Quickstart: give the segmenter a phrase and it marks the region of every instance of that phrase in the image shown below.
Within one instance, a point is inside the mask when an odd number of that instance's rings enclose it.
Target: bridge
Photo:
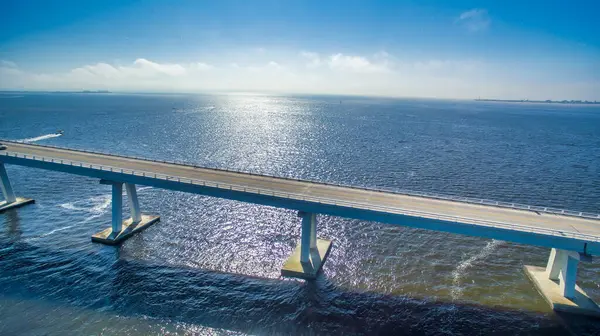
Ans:
[[[576,283],[578,263],[600,254],[600,215],[538,206],[411,192],[396,192],[331,184],[202,167],[180,163],[154,160],[0,140],[7,147],[0,151],[0,184],[5,200],[0,205],[0,212],[33,203],[33,199],[17,197],[13,191],[4,164],[9,164],[62,172],[95,178],[112,187],[112,222],[109,228],[92,236],[93,241],[108,244],[118,244],[132,235],[159,221],[159,217],[142,214],[136,191],[136,184],[295,210],[301,219],[301,236],[297,246],[282,268],[282,275],[313,280],[326,260],[332,245],[330,240],[317,238],[318,215],[327,215],[501,240],[550,248],[550,255],[546,267],[524,266],[526,273],[539,291],[555,310],[600,316],[600,309]],[[122,208],[123,186],[125,187],[131,212],[130,218],[123,220]]]

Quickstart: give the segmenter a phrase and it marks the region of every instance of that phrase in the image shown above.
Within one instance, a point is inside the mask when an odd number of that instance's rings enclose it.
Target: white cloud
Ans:
[[[99,63],[92,65],[88,65],[71,70],[68,76],[74,79],[86,79],[93,80],[94,78],[109,79],[147,78],[166,77],[175,77],[185,75],[188,71],[197,70],[205,70],[209,68],[209,65],[202,63],[197,63],[191,64],[186,67],[180,64],[162,63],[153,62],[143,58],[139,58],[134,61],[132,65],[124,66],[115,66],[105,63]]]
[[[119,70],[111,65],[104,63],[98,63],[94,65],[88,65],[78,68],[71,70],[71,75],[76,76],[90,76],[92,77],[97,76],[107,78],[115,78],[121,75]]]
[[[241,70],[245,70],[253,72],[264,72],[266,71],[271,72],[275,71],[284,70],[284,67],[278,63],[274,61],[269,61],[268,63],[259,65],[252,65],[243,67],[236,64],[232,67],[234,67]]]
[[[154,62],[143,58],[138,58],[130,65],[125,65],[115,66],[105,63],[98,63],[94,65],[88,65],[71,70],[72,75],[92,76],[104,78],[120,79],[135,78],[147,78],[174,77],[182,77],[197,72],[202,72],[209,71],[215,67],[206,63],[200,62],[187,64],[161,63]]]
[[[318,53],[306,51],[302,51],[299,55],[305,58],[309,61],[308,62],[305,67],[311,68],[315,68],[320,66],[321,64],[321,59]]]
[[[364,73],[377,73],[386,72],[390,70],[388,67],[387,61],[376,63],[371,62],[370,60],[365,57],[344,55],[340,53],[329,56],[328,63],[331,69],[343,71],[348,71]]]
[[[478,8],[461,13],[455,22],[463,26],[467,29],[472,32],[477,32],[486,30],[491,24],[491,20],[488,14],[488,11],[484,9],[476,9]]]
[[[150,61],[143,58],[135,59],[134,65],[131,69],[136,72],[163,74],[171,76],[178,76],[186,74],[186,69],[182,65],[176,64],[171,64],[167,63],[161,64]]]
[[[113,91],[133,91],[142,92],[263,91],[287,93],[368,95],[455,98],[494,97],[499,98],[558,99],[577,99],[600,100],[598,81],[579,81],[566,75],[549,82],[538,75],[547,73],[545,67],[533,69],[530,64],[506,67],[492,66],[480,60],[427,58],[422,60],[404,59],[383,51],[369,55],[351,55],[335,53],[324,56],[313,52],[290,53],[275,59],[252,59],[252,64],[242,57],[234,59],[224,59],[221,64],[210,64],[202,62],[184,63],[162,63],[144,58],[140,58],[127,64],[114,64],[103,62],[76,67],[70,70],[52,73],[35,73],[8,61],[0,61],[0,89],[55,90],[105,89]]]
[[[199,62],[198,63],[194,63],[190,65],[193,70],[206,71],[207,71],[215,68],[211,65],[205,63]]]

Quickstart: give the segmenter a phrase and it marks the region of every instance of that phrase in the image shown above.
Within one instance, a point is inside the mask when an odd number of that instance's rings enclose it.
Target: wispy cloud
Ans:
[[[267,71],[270,72],[283,70],[284,68],[282,65],[274,61],[269,61],[269,62],[263,65],[253,65],[245,67],[240,67],[240,66],[236,64],[237,68],[243,70],[247,70],[253,72],[263,72]]]
[[[484,9],[480,9],[476,8],[462,13],[460,15],[456,20],[455,23],[461,25],[467,29],[472,32],[478,32],[487,30],[491,24],[491,20],[489,16],[488,11]]]
[[[143,58],[139,58],[134,63],[134,67],[142,71],[150,73],[154,73],[163,74],[171,76],[178,76],[186,74],[187,69],[183,66],[179,64],[167,64],[169,63],[162,64],[153,62]]]
[[[214,69],[214,66],[202,62],[198,62],[190,65],[191,68],[195,70],[204,71]]]
[[[15,62],[4,60],[0,60],[0,77],[3,75],[7,76],[12,75],[18,75],[22,73]]]
[[[305,65],[309,68],[315,68],[321,65],[321,59],[318,53],[306,51],[301,51],[300,56],[308,60],[308,63]]]
[[[409,59],[382,51],[372,54],[358,54],[302,52],[294,51],[287,54],[271,58],[253,59],[250,63],[247,58],[229,59],[214,63],[194,62],[171,63],[141,58],[123,64],[102,62],[85,65],[54,73],[30,71],[26,66],[8,61],[0,61],[0,89],[56,90],[106,89],[115,91],[170,92],[235,91],[253,91],[260,92],[346,94],[454,98],[472,98],[480,95],[488,97],[541,99],[562,98],[598,100],[597,94],[600,81],[576,81],[572,77],[549,83],[530,74],[527,84],[516,85],[524,72],[518,69],[497,71],[492,69],[490,64],[478,59],[434,58]]]
[[[339,53],[330,56],[328,62],[330,68],[335,70],[356,72],[363,73],[377,73],[388,72],[389,70],[387,61],[384,59],[377,62],[372,61],[365,57],[361,56],[344,55],[344,54]]]
[[[17,64],[11,61],[4,60],[0,60],[0,67],[9,68],[17,68]]]
[[[337,72],[363,73],[381,73],[390,71],[389,64],[390,55],[384,51],[376,53],[373,57],[368,57],[357,55],[349,55],[338,53],[327,56],[322,56],[315,52],[303,51],[298,54],[308,62],[304,65],[309,69],[315,69],[324,66]]]
[[[455,74],[463,74],[469,72],[475,71],[483,67],[482,62],[474,60],[440,60],[432,59],[434,60],[422,61],[418,61],[413,64],[413,68],[421,73],[426,74],[434,73],[441,74],[446,74],[450,73]]]
[[[74,78],[79,79],[83,78],[88,79],[98,78],[113,79],[145,78],[178,77],[189,75],[190,73],[209,70],[213,68],[212,66],[201,62],[188,64],[164,63],[159,63],[148,60],[144,58],[138,58],[131,65],[117,66],[105,63],[99,63],[91,65],[87,65],[73,69],[68,75]]]

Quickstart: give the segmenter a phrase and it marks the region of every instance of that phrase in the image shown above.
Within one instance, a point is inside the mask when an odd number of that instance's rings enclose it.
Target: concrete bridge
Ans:
[[[0,184],[5,201],[0,204],[0,212],[28,204],[34,200],[15,196],[4,166],[10,164],[50,170],[96,178],[102,183],[112,185],[112,226],[92,236],[93,241],[109,244],[117,244],[159,220],[158,216],[142,215],[136,192],[136,185],[143,185],[295,210],[301,218],[302,232],[298,245],[282,268],[282,275],[310,279],[314,279],[326,259],[332,244],[330,240],[317,238],[318,214],[343,217],[507,241],[550,248],[550,255],[546,267],[525,266],[526,273],[540,292],[555,310],[600,316],[600,309],[576,284],[578,262],[590,260],[592,255],[600,255],[600,215],[527,205],[417,193],[402,193],[345,186],[214,169],[184,164],[53,147],[28,144],[2,140],[7,149],[0,150]],[[122,208],[123,184],[126,190],[131,210],[131,217],[123,221]]]

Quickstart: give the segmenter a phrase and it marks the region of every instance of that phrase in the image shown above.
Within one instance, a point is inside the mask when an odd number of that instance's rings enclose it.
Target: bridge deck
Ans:
[[[393,215],[403,215],[409,218],[424,218],[459,224],[468,224],[476,229],[494,227],[516,232],[534,233],[541,236],[550,236],[577,240],[590,245],[585,247],[600,253],[600,219],[586,218],[507,208],[489,205],[475,204],[401,194],[287,179],[205,168],[133,158],[11,142],[2,142],[7,146],[6,150],[0,152],[0,162],[28,165],[24,160],[34,160],[74,162],[76,164],[102,166],[104,170],[111,166],[115,171],[122,169],[134,174],[143,173],[147,178],[153,174],[166,175],[172,180],[188,179],[219,184],[219,188],[228,188],[248,193],[271,194],[279,198],[329,204],[356,209],[370,210]],[[35,167],[54,170],[53,165],[43,166],[38,165]],[[518,242],[525,242],[519,238],[509,239]],[[476,230],[466,234],[479,235]],[[481,234],[485,237],[496,237],[489,234]],[[441,231],[452,231],[446,228]]]

